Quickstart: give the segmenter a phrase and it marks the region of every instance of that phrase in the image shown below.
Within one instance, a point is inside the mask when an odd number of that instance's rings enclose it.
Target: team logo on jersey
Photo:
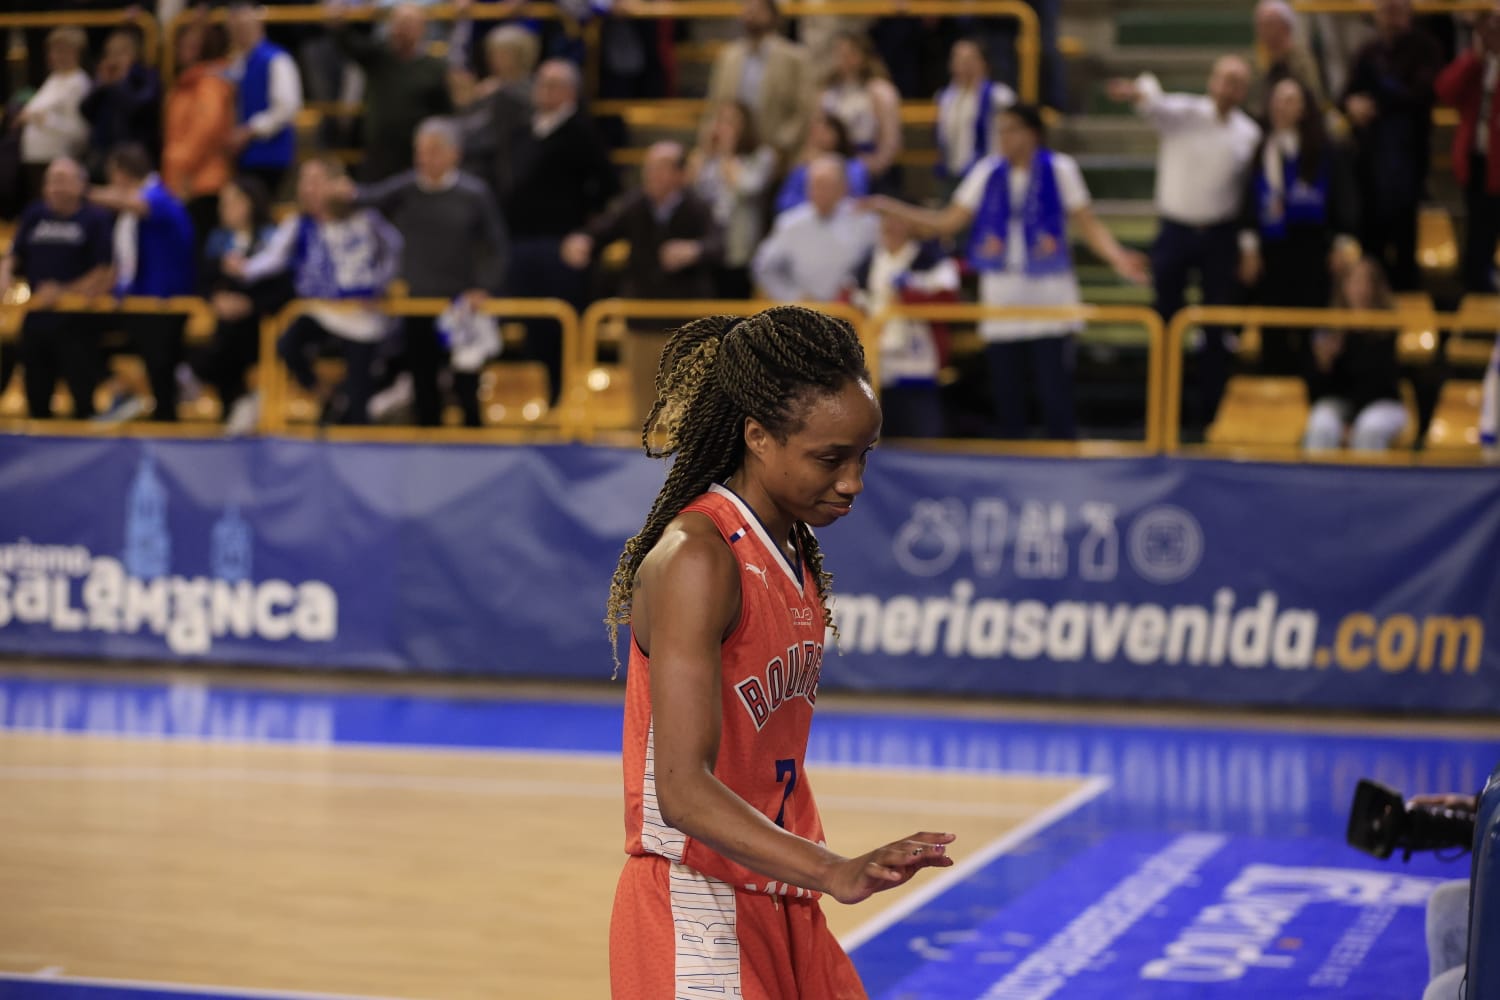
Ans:
[[[822,644],[809,640],[788,646],[784,657],[778,655],[768,663],[763,677],[752,676],[734,685],[737,695],[758,731],[762,730],[775,711],[798,698],[805,699],[809,705],[814,705],[821,667]]]
[[[746,571],[758,577],[768,592],[769,584],[766,572],[764,568],[747,562],[743,564]]]
[[[796,608],[788,607],[794,626],[811,628],[815,619],[811,608]]]

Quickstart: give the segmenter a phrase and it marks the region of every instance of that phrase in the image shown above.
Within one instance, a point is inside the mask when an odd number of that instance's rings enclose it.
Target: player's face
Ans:
[[[836,392],[813,395],[805,404],[802,426],[781,443],[767,433],[754,445],[764,465],[765,489],[786,515],[815,527],[827,526],[851,511],[854,502],[863,489],[863,475],[868,454],[879,435],[882,414],[869,383],[853,379]]]

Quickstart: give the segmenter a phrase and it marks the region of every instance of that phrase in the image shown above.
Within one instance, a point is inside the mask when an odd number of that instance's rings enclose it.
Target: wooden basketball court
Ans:
[[[619,760],[609,755],[241,744],[0,733],[0,971],[384,997],[591,999],[607,996],[607,928],[623,838]],[[960,831],[955,868],[923,878],[962,879],[966,864],[1019,826],[1081,793],[1082,779],[809,766],[832,847],[853,854],[923,829]],[[832,928],[848,940],[922,888],[915,883],[854,908],[825,903]]]

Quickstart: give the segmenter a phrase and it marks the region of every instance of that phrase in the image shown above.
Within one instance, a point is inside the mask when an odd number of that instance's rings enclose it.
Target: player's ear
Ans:
[[[743,434],[747,454],[753,455],[759,459],[764,460],[768,449],[775,440],[773,435],[761,424],[753,418],[747,417],[745,422]]]

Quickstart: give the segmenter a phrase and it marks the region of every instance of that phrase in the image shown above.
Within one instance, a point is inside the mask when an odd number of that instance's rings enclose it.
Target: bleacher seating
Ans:
[[[1279,447],[1294,448],[1302,441],[1310,409],[1306,384],[1301,378],[1236,376],[1229,380],[1218,412],[1206,435],[1209,443],[1222,446]]]

